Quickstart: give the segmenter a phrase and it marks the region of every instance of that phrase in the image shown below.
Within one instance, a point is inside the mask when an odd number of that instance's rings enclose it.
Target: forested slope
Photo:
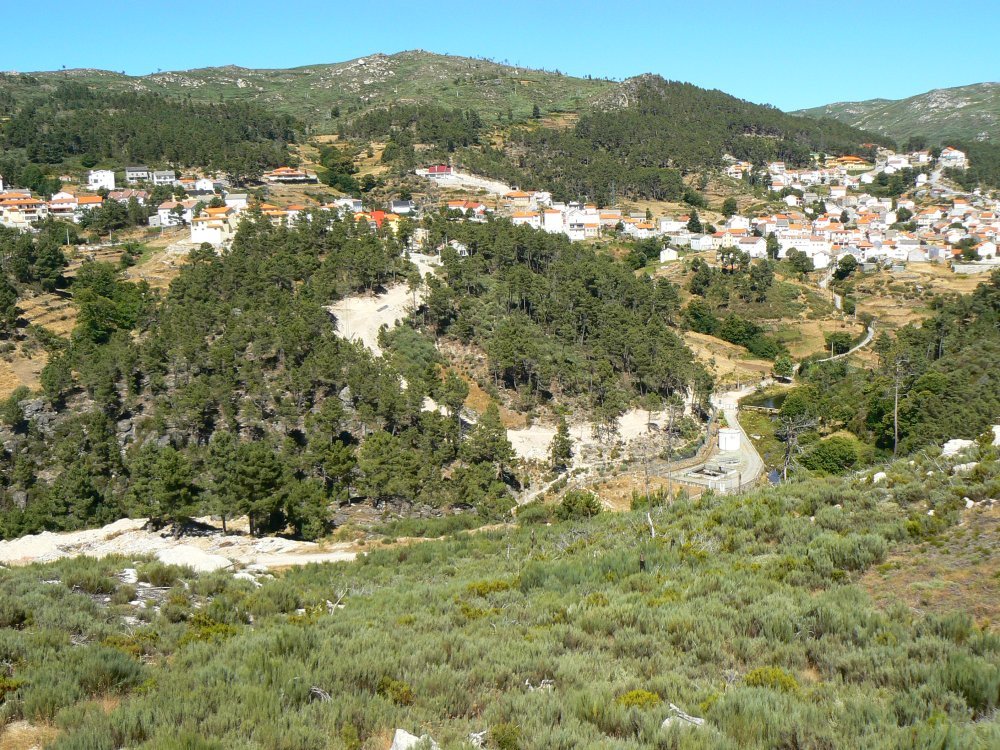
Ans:
[[[31,166],[35,172],[71,162],[85,167],[101,163],[121,169],[128,164],[142,163],[223,170],[240,179],[259,175],[263,169],[288,162],[287,144],[295,140],[297,122],[287,115],[272,114],[250,103],[200,103],[145,94],[96,92],[79,83],[63,83],[55,90],[9,103],[10,118],[0,125],[0,144],[5,149],[0,161],[0,172],[10,184],[26,184],[24,172]]]
[[[874,371],[852,367],[846,360],[803,367],[802,398],[795,401],[806,405],[809,412],[832,426],[844,426],[868,444],[890,453],[893,449],[895,428],[894,403],[897,388],[900,395],[898,415],[899,449],[903,454],[932,442],[941,443],[952,438],[973,438],[1000,421],[1000,373],[994,363],[1000,361],[1000,272],[996,271],[971,294],[940,303],[938,312],[919,326],[910,325],[898,331],[894,338],[882,333],[873,344],[880,360]]]
[[[413,268],[402,256],[402,236],[374,235],[364,223],[319,218],[290,229],[273,227],[264,218],[244,223],[230,252],[219,257],[209,249],[196,250],[162,299],[145,285],[124,281],[119,267],[85,262],[69,289],[80,313],[70,341],[47,340],[53,354],[42,374],[43,399],[19,389],[3,406],[4,440],[0,534],[12,536],[43,528],[79,528],[126,515],[150,516],[165,524],[206,510],[229,515],[250,514],[255,532],[287,528],[312,538],[329,530],[333,508],[353,497],[383,503],[476,509],[484,518],[502,517],[512,504],[509,488],[517,485],[511,448],[495,408],[481,415],[474,429],[462,425],[458,415],[469,389],[434,347],[432,336],[447,333],[486,352],[497,387],[522,390],[526,402],[571,404],[609,423],[627,406],[647,394],[695,393],[704,401],[711,389],[710,380],[668,324],[677,290],[635,277],[627,267],[559,237],[499,223],[486,227],[433,226],[433,242],[445,231],[468,242],[475,252],[466,262],[447,256],[445,279],[431,279],[427,303],[414,318],[426,333],[405,326],[385,335],[382,359],[338,336],[326,305],[343,296],[406,280]],[[0,235],[11,259],[45,257],[53,237],[47,231],[36,238]],[[29,274],[59,274],[37,259]],[[444,407],[442,413],[423,409],[428,395]]]
[[[891,144],[887,138],[872,135],[837,122],[788,115],[772,107],[753,104],[722,93],[648,75],[626,81],[604,95],[593,111],[585,112],[570,130],[532,125],[509,127],[499,148],[484,141],[482,146],[460,149],[454,158],[471,170],[537,189],[545,189],[564,199],[588,198],[601,204],[609,204],[613,187],[621,197],[678,200],[685,191],[682,174],[720,166],[725,153],[760,164],[777,159],[799,166],[810,163],[812,153],[868,154],[873,144]],[[382,135],[392,135],[404,148],[403,153],[389,152],[395,159],[407,155],[406,149],[428,127],[387,117],[380,120]],[[375,133],[372,114],[347,127],[347,132]],[[433,138],[429,142],[452,151],[465,143],[454,139],[445,144]],[[442,113],[427,109],[422,114],[424,120],[439,118]],[[470,139],[474,144],[483,128],[478,127]]]

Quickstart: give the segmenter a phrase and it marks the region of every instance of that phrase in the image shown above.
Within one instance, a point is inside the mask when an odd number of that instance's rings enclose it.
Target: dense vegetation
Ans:
[[[483,129],[482,119],[475,110],[451,110],[435,105],[397,105],[384,109],[374,110],[350,122],[343,130],[350,136],[371,140],[389,134],[398,147],[412,147],[413,143],[429,144],[451,151],[460,146],[467,146],[478,143],[480,133]]]
[[[524,185],[543,186],[562,198],[585,196],[602,204],[610,204],[612,185],[622,197],[674,200],[684,196],[683,173],[718,166],[724,153],[759,164],[779,158],[793,165],[807,165],[815,152],[865,154],[869,143],[883,140],[831,120],[815,120],[787,115],[774,108],[748,103],[725,94],[649,75],[623,83],[616,95],[624,104],[584,114],[571,130],[525,127],[512,129],[502,152],[491,148],[464,151],[460,158],[476,171]]]
[[[881,334],[874,344],[880,360],[875,372],[853,368],[843,360],[803,368],[804,383],[794,408],[802,407],[829,427],[844,426],[866,443],[889,453],[894,449],[894,401],[898,390],[899,401],[898,416],[899,452],[904,453],[953,438],[973,438],[1000,420],[1000,374],[994,364],[1000,360],[1000,272],[994,272],[988,281],[979,285],[973,293],[946,301],[931,319],[899,330],[894,338]],[[787,398],[783,410],[793,408]]]
[[[206,246],[194,252],[162,300],[147,285],[125,282],[118,267],[86,261],[70,287],[79,315],[70,341],[53,340],[51,360],[42,373],[43,399],[34,399],[22,388],[9,398],[0,414],[8,441],[0,467],[3,536],[101,523],[126,514],[149,516],[164,524],[210,510],[226,516],[249,514],[256,533],[287,528],[313,538],[329,530],[332,506],[357,498],[437,507],[473,507],[490,519],[509,509],[513,455],[495,407],[482,414],[473,429],[459,419],[469,385],[449,369],[429,336],[450,336],[486,352],[490,388],[517,388],[525,405],[575,399],[604,428],[640,397],[694,393],[704,404],[712,382],[671,327],[678,315],[677,288],[635,275],[624,265],[560,237],[500,223],[454,226],[443,218],[431,222],[432,243],[449,234],[472,250],[466,259],[446,245],[443,276],[428,278],[428,299],[412,324],[382,335],[382,359],[338,337],[325,305],[346,294],[408,279],[414,290],[421,282],[401,255],[405,235],[374,235],[363,222],[317,219],[292,229],[274,228],[263,218],[243,224],[229,253],[219,256]],[[40,274],[51,237],[44,232],[37,237],[3,235],[14,276],[27,257],[29,277]],[[444,407],[444,413],[423,410],[427,395]]]
[[[458,224],[441,219],[430,224],[431,239],[435,244],[446,237],[464,247],[469,257],[462,257],[448,244],[443,249],[444,280],[432,282],[424,318],[431,331],[483,347],[495,384],[519,389],[528,399],[551,400],[555,394],[586,397],[585,406],[595,412],[599,423],[611,423],[631,401],[640,396],[692,392],[703,402],[711,391],[711,379],[675,332],[679,322],[679,293],[672,283],[635,275],[627,266],[585,245],[568,242],[567,237],[514,226],[505,221]]]
[[[384,361],[337,336],[326,304],[345,294],[402,278],[407,269],[398,240],[372,235],[363,222],[304,223],[296,230],[276,229],[263,219],[243,225],[230,253],[220,257],[207,248],[195,251],[162,301],[146,285],[123,281],[117,268],[104,263],[84,263],[70,289],[80,314],[70,342],[52,341],[53,353],[41,377],[45,398],[35,401],[21,388],[3,406],[6,446],[0,466],[3,487],[0,535],[11,536],[42,528],[78,528],[128,514],[147,515],[164,523],[209,510],[225,515],[250,514],[255,532],[290,527],[311,538],[329,529],[330,505],[360,495],[374,501],[476,506],[487,518],[507,510],[510,448],[495,411],[484,415],[474,429],[463,428],[456,417],[468,387],[456,378],[439,378],[440,363],[432,345],[417,334],[388,336]],[[421,410],[425,395],[451,407],[448,415]],[[400,372],[406,372],[408,388],[400,389]],[[17,258],[22,239],[9,251]],[[39,423],[39,409],[49,416]]]
[[[235,102],[205,104],[138,93],[103,94],[76,83],[64,83],[54,90],[25,100],[0,129],[0,145],[13,151],[0,159],[0,173],[16,184],[25,184],[21,173],[32,165],[57,165],[74,158],[86,167],[101,163],[147,163],[220,169],[232,173],[238,180],[259,175],[263,169],[288,162],[287,143],[294,140],[296,123],[288,116],[270,113],[254,105]]]
[[[164,589],[122,583],[114,576],[132,560],[69,561],[0,572],[0,719],[52,720],[62,731],[54,750],[148,747],[384,750],[395,727],[432,735],[444,748],[465,747],[469,733],[486,730],[488,748],[837,748],[991,748],[999,743],[1000,640],[959,611],[918,611],[901,604],[877,608],[856,581],[903,544],[946,540],[964,516],[964,497],[977,501],[1000,495],[996,449],[971,455],[981,463],[972,473],[952,477],[936,450],[892,466],[885,481],[814,480],[741,495],[684,500],[649,510],[657,536],[651,540],[645,510],[540,526],[459,534],[442,541],[375,550],[354,563],[305,567],[255,585],[225,573],[202,575],[153,563],[139,563],[139,577]],[[671,703],[707,721],[702,728],[660,728]],[[108,713],[102,699],[122,699]]]
[[[966,190],[971,191],[978,187],[993,188],[1000,188],[1000,144],[980,141],[957,143],[955,147],[966,153],[969,163],[968,168],[963,170],[957,169],[948,169],[948,176]]]

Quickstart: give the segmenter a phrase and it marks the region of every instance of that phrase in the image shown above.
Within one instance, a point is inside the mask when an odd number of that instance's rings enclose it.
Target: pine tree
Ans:
[[[567,423],[564,416],[560,415],[556,433],[553,437],[549,449],[551,465],[552,469],[558,472],[564,471],[569,467],[572,460],[573,449],[572,451],[573,442],[570,436]]]
[[[696,210],[692,210],[687,225],[688,232],[697,233],[701,233],[703,229],[700,219]]]

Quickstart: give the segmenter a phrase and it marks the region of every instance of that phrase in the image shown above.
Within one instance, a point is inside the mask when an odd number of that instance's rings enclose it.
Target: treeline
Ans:
[[[874,344],[880,360],[876,371],[853,369],[845,360],[803,367],[804,385],[800,387],[806,410],[829,426],[844,426],[866,443],[891,454],[898,428],[898,453],[904,454],[933,443],[940,443],[953,438],[975,438],[1000,421],[1000,375],[995,364],[1000,360],[1000,272],[995,272],[973,292],[942,304],[937,313],[919,326],[909,325],[899,331],[894,338],[881,333]],[[894,403],[898,393],[898,421],[894,416]]]
[[[395,105],[390,107],[369,112],[343,126],[344,133],[350,136],[370,140],[390,136],[397,145],[430,144],[452,152],[458,147],[477,144],[484,126],[479,113],[473,110],[450,109],[434,105]]]
[[[182,99],[135,93],[99,93],[82,84],[63,83],[52,92],[30,98],[20,105],[0,130],[0,144],[6,149],[16,149],[26,161],[35,164],[57,165],[69,159],[79,158],[85,167],[102,161],[164,163],[222,169],[241,177],[254,176],[264,169],[288,162],[287,144],[295,140],[297,124],[291,117],[268,112],[253,104],[242,102],[211,104],[196,103]]]
[[[635,276],[631,269],[586,245],[572,243],[563,235],[551,234],[497,220],[487,224],[453,223],[439,217],[430,226],[430,239],[435,245],[447,239],[460,243],[469,255],[462,257],[448,244],[443,249],[444,281],[433,280],[423,318],[430,331],[480,345],[486,352],[491,375],[498,386],[517,389],[531,400],[583,396],[599,423],[611,423],[631,401],[643,396],[665,397],[675,392],[693,393],[706,400],[713,382],[676,333],[680,309],[678,289],[671,282]]]
[[[620,197],[676,200],[685,194],[681,174],[720,166],[724,152],[759,165],[778,159],[797,166],[810,164],[812,152],[868,155],[874,143],[888,145],[892,142],[831,120],[817,120],[789,115],[771,107],[753,104],[722,93],[646,75],[623,85],[620,95],[625,105],[583,115],[571,131],[538,128],[514,128],[502,151],[463,152],[462,158],[472,168],[522,184],[545,185],[561,197],[585,196],[602,203],[610,202],[612,183]]]
[[[457,417],[468,387],[456,377],[444,378],[431,346],[389,336],[384,359],[338,336],[326,304],[343,295],[403,278],[409,268],[397,239],[373,235],[364,222],[316,220],[293,229],[275,228],[264,218],[243,224],[229,254],[218,256],[207,246],[195,251],[162,300],[146,284],[125,282],[116,267],[100,263],[84,263],[70,289],[78,310],[78,322],[68,342],[53,341],[50,361],[41,374],[43,398],[35,399],[23,388],[2,405],[5,448],[0,456],[0,535],[13,536],[40,529],[78,528],[126,515],[148,516],[158,523],[178,522],[196,513],[248,514],[255,533],[289,528],[311,538],[329,530],[332,506],[358,496],[374,501],[477,507],[485,517],[497,517],[509,507],[511,449],[495,409],[482,416],[474,430],[463,428]],[[447,414],[422,410],[427,395],[451,409]],[[407,372],[407,388],[401,388],[401,372]]]

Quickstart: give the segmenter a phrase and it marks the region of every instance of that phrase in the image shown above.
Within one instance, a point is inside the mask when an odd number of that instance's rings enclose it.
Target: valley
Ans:
[[[84,67],[0,76],[0,750],[329,750],[623,748],[991,748],[1000,744],[997,531],[1000,491],[1000,160],[991,141],[992,83],[791,113],[650,72],[607,79],[416,50],[285,69],[221,66],[135,75]]]

